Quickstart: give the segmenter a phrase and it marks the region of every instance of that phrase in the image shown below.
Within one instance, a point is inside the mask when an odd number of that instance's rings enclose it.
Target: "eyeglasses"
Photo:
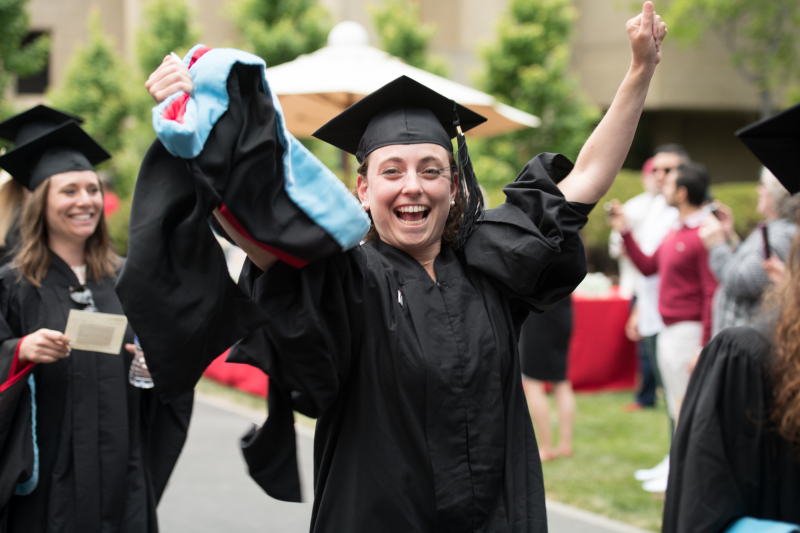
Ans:
[[[86,286],[73,287],[71,285],[69,288],[71,301],[85,306],[83,311],[90,312],[98,312],[98,310],[93,299],[93,295],[90,289]]]

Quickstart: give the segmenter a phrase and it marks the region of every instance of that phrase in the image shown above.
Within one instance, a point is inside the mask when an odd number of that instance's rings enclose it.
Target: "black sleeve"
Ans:
[[[358,347],[363,319],[363,297],[365,288],[362,250],[358,249],[317,261],[301,269],[294,269],[279,262],[265,273],[247,260],[240,276],[240,284],[269,318],[266,325],[253,331],[234,346],[228,358],[229,362],[245,363],[259,368],[269,376],[268,419],[259,429],[255,427],[242,438],[241,446],[250,476],[273,498],[294,502],[302,501],[296,451],[293,409],[310,417],[319,417],[334,404],[348,376]]]
[[[138,390],[139,395],[142,429],[143,456],[149,476],[148,480],[156,504],[160,500],[185,442],[193,407],[193,392],[185,393],[168,404],[164,404],[154,392],[146,390]]]
[[[229,360],[248,363],[259,368],[270,376],[270,387],[276,384],[291,393],[294,409],[310,417],[319,417],[335,401],[343,382],[347,380],[359,337],[363,318],[364,280],[361,249],[357,249],[309,264],[300,270],[278,263],[264,273],[247,260],[240,278],[240,285],[248,292],[267,318],[266,325],[253,332],[235,346]]]
[[[585,224],[593,205],[566,202],[556,184],[570,172],[573,163],[560,154],[540,154],[527,164],[515,181],[504,188],[507,198],[505,203],[486,212],[482,223],[465,243],[464,252],[467,263],[493,280],[507,297],[522,301],[531,311],[547,310],[569,295],[585,276],[587,269],[585,254],[579,231]]]
[[[716,533],[722,531],[735,520],[747,516],[754,516],[753,507],[760,499],[763,459],[768,455],[767,396],[771,391],[766,363],[770,352],[770,343],[753,328],[729,328],[719,333],[705,348],[692,375],[682,407],[670,455],[670,468],[662,532],[667,533]]]
[[[19,317],[13,295],[14,286],[13,282],[14,274],[6,268],[0,270],[0,501],[0,516],[4,515],[4,510],[13,495],[18,484],[32,477],[34,464],[33,457],[30,389],[27,380],[28,372],[16,373],[13,379],[8,379],[19,340]]]
[[[20,328],[20,320],[18,300],[15,296],[15,282],[16,274],[8,268],[0,268],[0,385],[7,380],[15,355],[16,349],[21,337]]]
[[[237,288],[228,274],[225,258],[206,220],[226,197],[251,197],[256,193],[244,188],[239,196],[231,182],[267,187],[279,184],[274,113],[270,99],[260,91],[249,68],[239,66],[232,70],[228,79],[229,107],[212,128],[202,153],[193,161],[171,156],[159,139],[154,142],[144,159],[136,185],[131,213],[128,258],[118,280],[116,289],[124,310],[146,353],[157,391],[167,402],[192,389],[210,362],[263,322],[263,316],[247,295]],[[235,210],[236,199],[227,202]]]

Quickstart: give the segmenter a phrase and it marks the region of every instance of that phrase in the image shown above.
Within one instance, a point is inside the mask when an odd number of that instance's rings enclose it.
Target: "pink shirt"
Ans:
[[[671,230],[653,255],[649,257],[642,252],[628,230],[622,234],[628,256],[644,275],[660,274],[659,295],[659,311],[665,324],[669,325],[684,321],[700,321],[703,325],[703,346],[709,341],[711,330],[711,305],[717,282],[708,265],[708,254],[698,234],[698,227],[689,227],[682,225],[677,229]]]

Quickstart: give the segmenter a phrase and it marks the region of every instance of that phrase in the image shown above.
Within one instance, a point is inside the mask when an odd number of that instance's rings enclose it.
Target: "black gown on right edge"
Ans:
[[[746,517],[800,524],[800,459],[769,421],[773,389],[771,377],[772,353],[772,322],[762,320],[754,326],[723,329],[704,349],[688,386],[670,456],[670,469],[662,532],[667,533],[720,533],[737,519]]]
[[[417,260],[384,242],[371,242],[296,270],[280,262],[264,274],[248,261],[239,281],[269,318],[267,325],[255,330],[234,347],[230,359],[257,365],[270,375],[270,416],[263,431],[273,459],[280,454],[291,462],[294,440],[281,444],[280,418],[288,405],[305,414],[319,418],[315,440],[315,495],[311,532],[371,531],[392,532],[546,532],[547,525],[541,463],[521,384],[517,344],[520,327],[530,311],[546,310],[568,296],[586,273],[584,249],[578,234],[592,206],[566,202],[555,184],[571,170],[571,164],[561,156],[542,154],[529,163],[514,183],[506,187],[507,203],[486,212],[484,220],[459,253],[446,246],[433,264],[438,281],[434,283]],[[247,439],[244,450],[255,478],[265,454],[248,456]],[[262,464],[265,476],[276,474],[273,466]]]

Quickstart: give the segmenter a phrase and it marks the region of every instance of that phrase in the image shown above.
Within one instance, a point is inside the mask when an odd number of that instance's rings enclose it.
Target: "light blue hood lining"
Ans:
[[[182,96],[183,92],[173,94],[152,110],[153,126],[160,140],[172,155],[191,160],[199,155],[215,123],[229,107],[227,82],[231,68],[237,63],[260,67],[263,79],[263,91],[271,97],[276,112],[278,140],[283,148],[284,186],[290,199],[345,250],[357,246],[370,227],[369,219],[361,206],[340,180],[292,135],[288,132],[280,103],[276,95],[270,91],[265,72],[266,64],[261,58],[249,53],[233,49],[218,48],[209,50],[197,60],[190,70],[194,85],[194,94],[188,99],[182,123],[162,117],[164,110],[174,100]],[[195,51],[204,45],[198,44],[188,52],[182,61],[188,66]]]

